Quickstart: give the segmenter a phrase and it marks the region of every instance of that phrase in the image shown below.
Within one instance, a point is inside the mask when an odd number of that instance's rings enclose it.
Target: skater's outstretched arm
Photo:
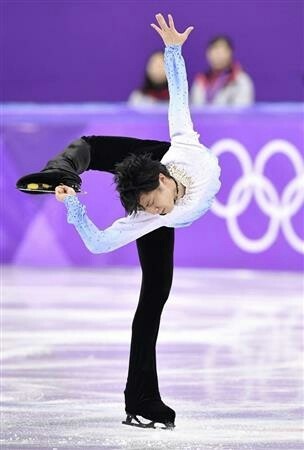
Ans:
[[[136,216],[132,215],[118,219],[109,227],[104,230],[100,230],[89,218],[86,213],[86,207],[78,199],[74,190],[67,186],[57,186],[55,191],[57,200],[64,202],[68,212],[67,219],[68,223],[73,224],[78,232],[86,247],[93,253],[105,253],[110,252],[127,244],[152,231],[160,227],[165,225],[166,221],[165,216],[158,215],[154,215],[144,212],[138,212]]]
[[[180,142],[186,137],[186,142],[193,141],[198,142],[199,134],[194,131],[189,109],[188,90],[188,84],[185,63],[181,50],[184,43],[193,29],[193,27],[188,27],[184,33],[180,33],[176,30],[172,16],[168,15],[169,21],[168,25],[161,14],[157,14],[156,19],[159,26],[152,24],[151,25],[159,34],[162,38],[166,46],[164,58],[166,75],[167,75],[170,96],[168,116],[170,137],[172,141],[177,140]]]

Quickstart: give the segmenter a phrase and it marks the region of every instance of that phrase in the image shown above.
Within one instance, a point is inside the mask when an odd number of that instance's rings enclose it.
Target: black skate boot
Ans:
[[[42,194],[55,193],[55,188],[60,184],[64,184],[73,188],[77,193],[81,192],[81,185],[82,181],[78,174],[82,173],[88,168],[90,161],[90,147],[82,138],[74,141],[67,147],[65,151],[59,154],[53,159],[49,161],[43,169],[39,172],[26,175],[17,180],[16,187],[20,191],[31,194]]]
[[[126,412],[127,416],[125,421],[122,421],[123,424],[145,428],[159,428],[155,425],[158,423],[164,425],[164,427],[159,427],[163,429],[168,429],[173,430],[175,426],[175,411],[163,403],[162,400],[150,400],[142,403],[141,406],[135,408],[133,407],[126,407]],[[140,416],[148,421],[146,424],[142,419],[136,416]]]
[[[17,189],[23,192],[31,194],[44,194],[55,193],[55,189],[59,184],[63,184],[73,188],[77,193],[81,192],[81,178],[76,174],[72,174],[59,169],[47,169],[39,172],[26,175],[19,179],[16,184]]]

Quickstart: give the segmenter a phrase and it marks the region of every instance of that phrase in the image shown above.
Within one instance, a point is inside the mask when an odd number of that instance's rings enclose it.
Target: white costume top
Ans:
[[[210,207],[214,197],[220,189],[221,183],[219,179],[221,170],[219,166],[217,157],[206,147],[199,142],[199,134],[194,131],[189,109],[188,96],[188,85],[185,64],[181,51],[181,45],[170,45],[165,48],[164,62],[169,88],[170,97],[168,118],[171,143],[170,147],[161,160],[174,178],[185,186],[185,193],[183,197],[177,200],[172,211],[164,215],[156,215],[143,211],[139,211],[117,220],[109,227],[104,230],[98,229],[86,214],[86,207],[82,205],[76,195],[69,195],[65,197],[64,202],[68,211],[67,221],[74,225],[87,248],[93,253],[103,253],[112,251],[131,242],[144,235],[162,226],[173,227],[183,227],[188,226],[195,220],[202,216]]]

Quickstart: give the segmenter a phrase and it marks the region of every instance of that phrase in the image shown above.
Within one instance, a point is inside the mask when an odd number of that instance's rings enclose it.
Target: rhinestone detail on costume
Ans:
[[[191,194],[191,190],[190,190],[193,183],[192,179],[183,168],[177,166],[173,163],[170,163],[166,165],[166,166],[171,176],[184,185],[186,189],[185,194],[183,197],[177,200],[176,205],[183,205],[187,203],[192,198]]]

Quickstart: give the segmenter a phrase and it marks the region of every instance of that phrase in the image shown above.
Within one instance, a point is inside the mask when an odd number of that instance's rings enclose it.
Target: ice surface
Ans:
[[[303,308],[302,304],[303,286],[300,275],[289,273],[176,269],[172,291],[163,313],[157,348],[159,384],[163,400],[177,412],[175,430],[146,430],[120,424],[125,419],[123,390],[126,382],[131,325],[139,293],[140,271],[136,269],[60,269],[56,270],[2,267],[2,390],[1,449],[147,449],[258,450],[303,449],[303,357],[302,340]]]

